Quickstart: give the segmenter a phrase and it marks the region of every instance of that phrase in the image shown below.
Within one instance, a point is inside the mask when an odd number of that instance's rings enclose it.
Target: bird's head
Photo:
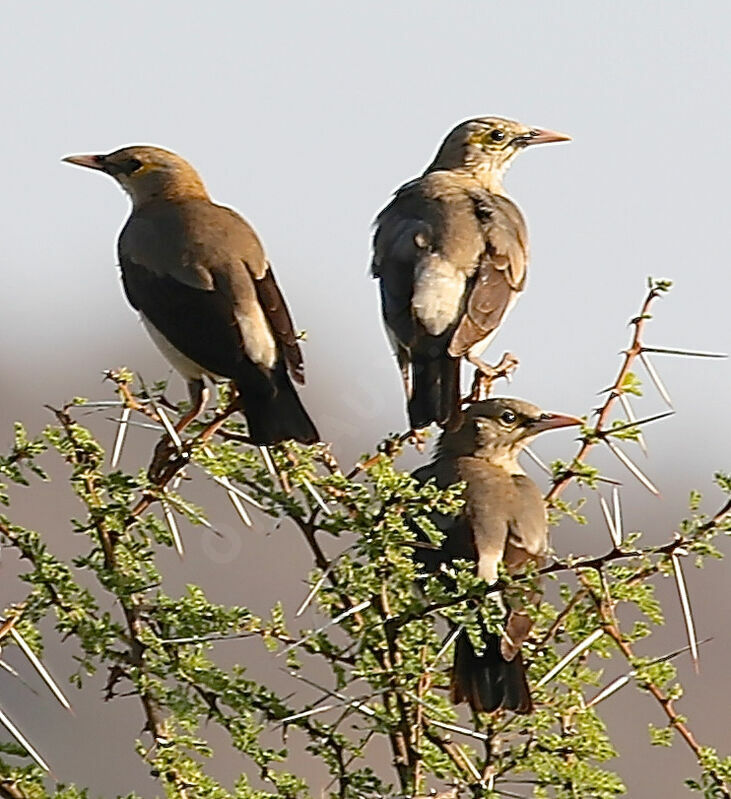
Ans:
[[[563,427],[583,424],[581,418],[569,415],[544,412],[539,407],[520,399],[496,397],[472,404],[464,411],[461,428],[443,433],[439,443],[439,454],[449,456],[471,455],[486,459],[496,464],[510,467],[517,464],[517,458],[523,448],[542,432]]]
[[[445,138],[434,160],[426,171],[433,171],[439,169],[466,169],[475,174],[492,191],[499,191],[501,178],[512,160],[521,150],[531,145],[571,140],[569,136],[549,130],[525,125],[519,122],[499,117],[480,117],[461,122]]]
[[[103,172],[113,177],[131,197],[133,205],[137,207],[153,199],[161,198],[178,199],[195,197],[204,198],[208,197],[204,184],[195,169],[186,161],[175,153],[161,148],[148,146],[129,146],[107,154],[81,155],[66,156],[63,160],[70,163]]]

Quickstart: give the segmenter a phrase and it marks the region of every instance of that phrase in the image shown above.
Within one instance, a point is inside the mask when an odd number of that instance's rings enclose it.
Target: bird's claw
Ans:
[[[154,484],[161,485],[167,482],[189,459],[189,452],[185,449],[180,449],[166,436],[159,441],[154,450],[153,457],[147,472],[148,479]]]
[[[518,358],[510,352],[505,352],[497,366],[491,366],[481,361],[474,361],[475,373],[470,393],[462,402],[472,404],[488,398],[492,389],[493,384],[497,379],[503,378],[510,382],[512,378],[512,373],[519,364]]]

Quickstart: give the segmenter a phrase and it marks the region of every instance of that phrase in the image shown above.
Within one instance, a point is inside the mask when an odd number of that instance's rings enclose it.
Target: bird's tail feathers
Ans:
[[[409,417],[412,428],[419,429],[428,426],[432,421],[444,427],[450,427],[459,417],[460,404],[459,359],[443,355],[437,358],[427,358],[414,354],[412,362],[413,388],[408,404]]]
[[[501,653],[500,639],[498,635],[491,633],[485,634],[485,648],[482,655],[477,655],[466,630],[462,630],[456,640],[454,661],[450,689],[451,700],[456,704],[467,701],[474,712],[493,712],[502,708],[524,715],[532,712],[533,706],[525,668],[520,651],[512,660],[506,660]]]
[[[320,441],[319,433],[304,407],[291,381],[284,364],[280,363],[275,367],[274,380],[274,393],[265,395],[248,392],[241,386],[239,389],[241,409],[246,417],[252,443],[261,446],[273,445],[287,440],[295,440],[301,443],[308,444]]]

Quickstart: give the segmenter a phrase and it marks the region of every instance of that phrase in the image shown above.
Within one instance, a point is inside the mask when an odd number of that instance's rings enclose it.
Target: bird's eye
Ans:
[[[490,132],[490,137],[493,141],[498,142],[504,140],[505,136],[504,130],[495,129]]]
[[[514,412],[508,410],[504,410],[500,416],[500,421],[507,425],[513,424],[517,418]]]
[[[126,175],[130,175],[132,174],[142,167],[142,162],[135,158],[129,158],[118,165],[120,171]]]

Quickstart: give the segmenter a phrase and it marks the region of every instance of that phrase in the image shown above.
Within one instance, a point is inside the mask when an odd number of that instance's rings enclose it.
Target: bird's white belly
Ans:
[[[466,275],[457,270],[449,263],[436,256],[432,256],[422,265],[417,266],[415,275],[414,290],[411,305],[416,316],[430,335],[441,335],[457,318],[466,283]]]
[[[204,369],[173,346],[168,340],[152,323],[144,314],[140,313],[140,319],[148,334],[160,352],[171,365],[186,381],[197,380],[206,375],[216,380],[223,379],[219,376],[212,374]]]

